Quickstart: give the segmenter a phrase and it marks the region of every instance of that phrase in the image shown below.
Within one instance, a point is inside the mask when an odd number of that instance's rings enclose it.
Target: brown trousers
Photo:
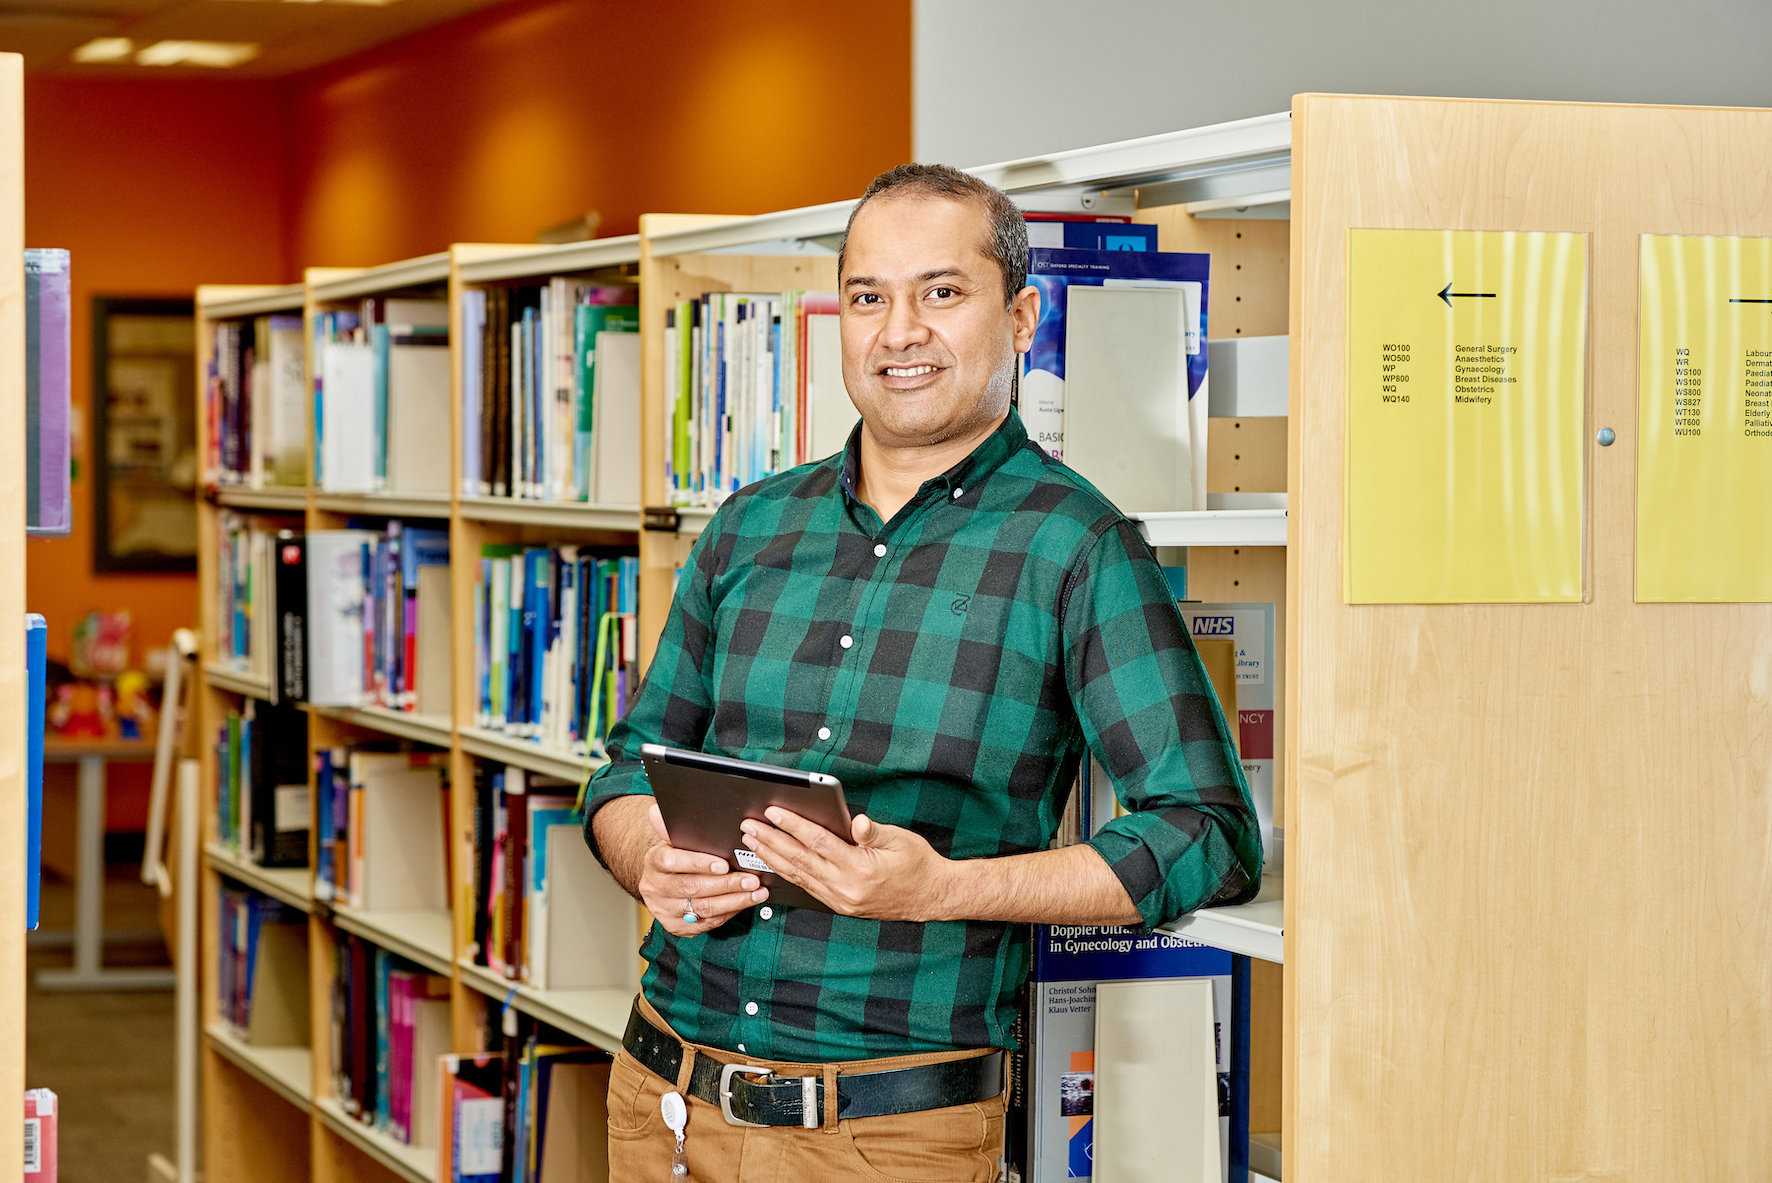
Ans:
[[[660,1104],[665,1093],[676,1090],[684,1096],[689,1113],[684,1146],[693,1183],[837,1183],[850,1180],[884,1183],[991,1183],[999,1178],[1005,1095],[983,1102],[895,1116],[834,1120],[834,1099],[821,1129],[790,1127],[756,1128],[728,1125],[718,1106],[690,1096],[686,1087],[692,1059],[686,1055],[679,1083],[661,1080],[623,1050],[613,1062],[608,1097],[610,1183],[672,1183],[671,1162],[676,1140],[663,1121]],[[981,1053],[951,1052],[874,1059],[830,1065],[799,1064],[751,1058],[740,1060],[787,1075],[835,1075],[933,1063]],[[732,1063],[733,1054],[692,1044],[695,1053]],[[642,1011],[663,1029],[670,1029],[642,999]]]

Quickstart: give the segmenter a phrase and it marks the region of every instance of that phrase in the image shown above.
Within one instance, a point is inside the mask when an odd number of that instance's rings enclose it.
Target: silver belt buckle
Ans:
[[[732,1097],[731,1082],[734,1075],[739,1073],[769,1077],[774,1075],[771,1071],[761,1067],[732,1063],[722,1064],[719,1091],[721,1112],[727,1123],[739,1127],[764,1128],[762,1124],[743,1120],[736,1117],[731,1108]],[[801,1082],[803,1115],[802,1128],[813,1129],[818,1128],[822,1118],[817,1101],[817,1077],[807,1076],[798,1078]]]
[[[732,1098],[731,1081],[734,1074],[758,1075],[766,1077],[772,1074],[767,1069],[755,1066],[733,1063],[725,1063],[722,1068],[719,1086],[720,1106],[723,1117],[729,1125],[741,1127],[762,1128],[762,1124],[743,1120],[736,1117],[732,1111],[731,1102]]]

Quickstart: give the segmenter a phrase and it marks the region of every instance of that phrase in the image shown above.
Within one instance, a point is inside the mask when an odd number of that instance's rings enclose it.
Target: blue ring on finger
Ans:
[[[682,919],[684,923],[692,925],[699,922],[701,918],[694,910],[693,906],[686,901],[686,906],[682,915]]]

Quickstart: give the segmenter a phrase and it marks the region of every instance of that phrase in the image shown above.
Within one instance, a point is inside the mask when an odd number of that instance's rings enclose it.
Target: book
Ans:
[[[595,334],[596,352],[592,438],[584,443],[593,453],[594,502],[604,505],[638,505],[640,501],[640,339],[637,331],[604,331]]]
[[[733,491],[772,474],[830,454],[840,448],[856,418],[842,383],[835,293],[792,291],[777,293],[710,292],[666,310],[664,336],[667,492],[674,506],[714,507]]]
[[[443,495],[449,491],[449,449],[437,447],[441,438],[446,438],[449,419],[450,358],[448,331],[430,326],[386,326],[385,377],[387,408],[385,451],[385,488],[394,493],[416,495]]]
[[[55,1091],[45,1088],[27,1090],[24,1097],[25,1113],[23,1183],[56,1183],[58,1175],[58,1100]]]
[[[356,706],[365,701],[364,650],[367,551],[378,537],[368,530],[326,530],[307,532],[304,541],[307,616],[306,701],[316,705]]]
[[[352,907],[368,911],[447,911],[449,906],[445,862],[444,788],[447,752],[378,752],[359,749],[350,752],[347,761],[352,809],[348,842],[352,867],[347,897]]]
[[[47,622],[41,614],[26,613],[25,624],[26,764],[25,768],[27,825],[23,868],[26,896],[26,929],[35,931],[39,925],[43,807],[43,775],[46,704],[47,648]]]
[[[307,760],[308,724],[306,713],[287,705],[256,704],[251,725],[253,733],[247,745],[252,757],[249,778],[250,803],[244,835],[250,859],[264,867],[302,867],[308,864],[309,805],[310,801]]]
[[[1179,288],[1186,303],[1182,338],[1187,358],[1187,420],[1189,427],[1191,503],[1204,505],[1207,378],[1207,325],[1210,260],[1208,255],[1147,251],[1094,251],[1036,248],[1030,250],[1029,283],[1040,292],[1040,313],[1030,351],[1023,356],[1019,390],[1019,411],[1031,438],[1056,458],[1069,462],[1065,438],[1067,400],[1065,395],[1068,295],[1076,287]],[[1080,416],[1091,409],[1080,406],[1074,408]]]
[[[25,475],[26,531],[28,536],[61,536],[72,530],[70,409],[71,405],[71,292],[70,257],[67,249],[25,249]]]
[[[1247,1040],[1231,1029],[1233,1020],[1246,1024],[1246,1015],[1232,1012],[1232,954],[1172,935],[1111,926],[1035,926],[1022,1067],[1026,1074],[1025,1105],[1005,1125],[1019,1135],[1006,1146],[1024,1181],[1092,1178],[1095,1158],[1095,1109],[1097,990],[1105,982],[1201,979],[1210,982],[1218,1100],[1221,1178],[1228,1178],[1230,1160],[1247,1161],[1247,1130],[1230,1129],[1230,1099],[1239,1086],[1234,1076],[1248,1077]]]
[[[1118,251],[1154,251],[1158,249],[1156,224],[1134,223],[1123,217],[1069,216],[1030,216],[1026,218],[1029,247]]]
[[[1275,784],[1279,771],[1279,740],[1275,713],[1278,673],[1275,662],[1277,605],[1269,603],[1208,603],[1181,600],[1177,606],[1197,646],[1206,639],[1222,639],[1234,652],[1235,699],[1227,713],[1234,712],[1234,728],[1240,759],[1260,824],[1267,874],[1283,874],[1283,832],[1274,811]]]
[[[307,611],[308,606],[305,535],[298,531],[280,530],[275,534],[272,552],[273,566],[272,582],[273,610],[275,614],[275,696],[281,701],[293,703],[307,701],[308,632]]]
[[[1190,310],[1184,289],[1074,285],[1068,292],[1063,399],[1063,459],[1124,512],[1169,512],[1197,508],[1193,501],[1188,386],[1187,322]]]

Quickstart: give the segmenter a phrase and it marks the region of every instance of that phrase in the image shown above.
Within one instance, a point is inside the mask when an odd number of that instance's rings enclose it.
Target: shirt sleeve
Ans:
[[[1122,519],[1099,536],[1075,573],[1062,605],[1068,687],[1089,751],[1107,773],[1127,814],[1109,821],[1088,841],[1118,877],[1148,927],[1164,924],[1202,906],[1250,900],[1259,889],[1262,857],[1259,825],[1226,720],[1157,562],[1130,522]]]
[[[584,837],[592,853],[607,866],[594,834],[592,819],[603,806],[620,797],[652,794],[639,754],[642,744],[657,743],[688,750],[700,750],[712,718],[711,670],[712,658],[712,581],[720,553],[720,513],[716,515],[693,546],[678,579],[662,635],[633,705],[612,728],[606,745],[608,762],[589,779],[585,800]]]

